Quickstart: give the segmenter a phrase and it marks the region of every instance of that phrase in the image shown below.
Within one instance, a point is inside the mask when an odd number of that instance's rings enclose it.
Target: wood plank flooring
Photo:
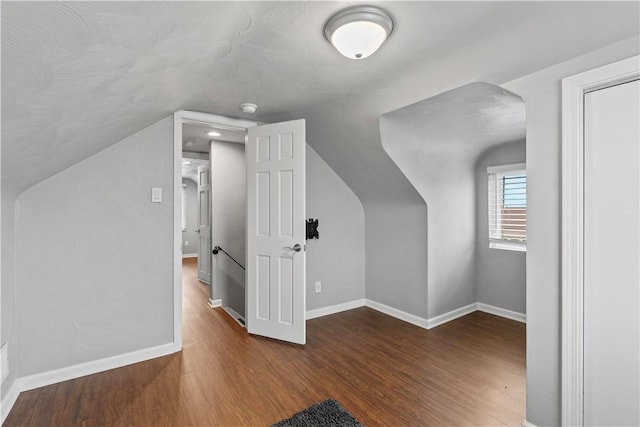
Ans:
[[[525,326],[520,323],[477,312],[428,331],[405,323],[367,308],[361,308],[307,322],[307,346],[302,347],[251,336],[224,312],[207,306],[208,289],[196,280],[195,259],[185,259],[183,275],[184,309],[183,329],[185,349],[181,353],[21,393],[4,426],[267,426],[323,399],[335,398],[366,426],[405,426],[522,425],[525,412]]]

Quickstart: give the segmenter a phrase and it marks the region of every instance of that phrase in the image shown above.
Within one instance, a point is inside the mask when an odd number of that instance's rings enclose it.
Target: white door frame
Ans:
[[[182,351],[182,264],[181,245],[182,241],[181,212],[182,148],[182,125],[186,123],[213,125],[235,129],[246,129],[257,125],[257,122],[230,118],[222,116],[186,110],[181,110],[174,113],[174,149],[173,155],[174,159],[173,182],[174,191],[173,198],[174,203],[173,226],[174,230],[173,241],[173,296],[174,352]]]
[[[584,136],[583,128],[584,108],[584,94],[591,91],[637,79],[640,75],[640,56],[636,56],[563,79],[562,84],[562,115],[563,121],[562,162],[562,366],[562,425],[571,426],[580,426],[584,424],[583,413],[584,374],[583,370],[584,354],[583,338],[584,328],[584,275],[584,231],[583,227],[584,213]]]

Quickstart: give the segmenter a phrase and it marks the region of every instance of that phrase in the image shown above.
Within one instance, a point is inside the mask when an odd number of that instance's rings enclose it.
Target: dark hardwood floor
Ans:
[[[184,350],[180,353],[22,393],[5,422],[4,426],[267,426],[323,399],[335,398],[366,426],[401,426],[522,425],[525,412],[525,326],[520,323],[477,312],[428,331],[365,308],[307,321],[307,346],[302,347],[251,336],[224,312],[207,306],[208,289],[196,280],[194,259],[186,259],[183,276],[184,308],[183,320]]]

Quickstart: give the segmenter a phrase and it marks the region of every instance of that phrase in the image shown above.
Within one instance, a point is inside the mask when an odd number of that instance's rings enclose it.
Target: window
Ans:
[[[488,178],[488,203],[489,247],[494,248],[521,251],[526,251],[527,229],[527,214],[526,192],[527,180],[525,164],[508,165],[491,167],[487,168]]]
[[[182,231],[185,232],[187,228],[186,214],[187,204],[187,196],[186,198],[187,186],[184,184],[182,184],[182,194],[181,219]]]

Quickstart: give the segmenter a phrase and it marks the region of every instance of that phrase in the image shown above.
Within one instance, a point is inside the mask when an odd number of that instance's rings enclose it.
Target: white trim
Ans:
[[[635,56],[627,59],[563,79],[562,84],[562,115],[563,121],[562,162],[562,339],[562,394],[562,425],[583,425],[583,397],[584,389],[583,364],[584,360],[583,335],[584,310],[583,303],[584,281],[583,273],[584,263],[584,232],[583,228],[584,210],[583,188],[584,152],[583,118],[584,114],[584,93],[631,80],[640,78],[640,56]]]
[[[161,345],[131,352],[71,366],[44,372],[28,376],[17,379],[18,388],[20,392],[26,391],[93,374],[145,361],[174,353],[174,343],[169,343]]]
[[[17,381],[14,380],[5,396],[1,401],[0,416],[0,425],[3,424],[15,403],[20,393],[17,385]]]
[[[502,250],[508,250],[513,251],[526,252],[526,242],[521,242],[504,240],[490,239],[489,242],[489,248],[497,249]]]
[[[211,124],[238,130],[247,129],[258,124],[256,122],[229,118],[217,115],[185,110],[181,110],[174,113],[174,154],[173,183],[174,191],[173,252],[173,331],[175,351],[180,351],[182,347],[182,271],[181,250],[182,240],[181,217],[181,197],[182,173],[182,123]]]
[[[487,174],[496,173],[507,171],[520,172],[518,171],[526,172],[526,163],[515,163],[517,164],[512,164],[493,166],[487,166]]]
[[[184,259],[185,258],[193,258],[198,256],[198,254],[196,253],[194,254],[182,254],[182,258]]]
[[[174,326],[173,336],[175,351],[180,351],[182,347],[182,271],[181,250],[182,240],[181,213],[182,169],[181,165],[182,157],[182,131],[183,111],[174,113],[174,120],[173,179],[174,192],[173,201],[174,208],[173,217],[173,226],[174,230],[173,245],[173,318]]]
[[[423,328],[428,329],[427,324],[428,320],[420,317],[380,303],[366,298],[366,306],[375,310],[396,318],[412,324]]]
[[[209,153],[205,153],[193,152],[183,151],[182,153],[182,157],[185,158],[190,159],[205,160],[209,161],[210,159]]]
[[[369,299],[365,299],[365,306],[401,320],[426,329],[431,329],[476,311],[480,311],[512,320],[520,322],[526,323],[526,315],[521,313],[482,303],[477,302],[452,310],[448,312],[431,318],[426,319],[400,310]]]
[[[469,314],[474,312],[478,310],[477,303],[473,303],[466,306],[461,307],[448,312],[428,319],[427,322],[427,329],[431,329],[435,327],[451,321],[458,318]]]
[[[245,324],[241,323],[239,319],[241,319],[246,322],[244,317],[242,316],[230,307],[226,306],[221,306],[222,309],[235,321],[241,326],[244,328],[246,328]]]
[[[364,299],[360,299],[338,304],[319,308],[311,310],[307,310],[305,318],[308,320],[333,314],[365,306],[367,301],[363,298]]]
[[[530,422],[525,419],[524,423],[523,421],[522,427],[537,427],[536,425]]]
[[[478,302],[477,305],[477,310],[483,312],[495,315],[516,321],[526,323],[526,316],[525,314],[502,308]]]
[[[217,308],[222,306],[222,302],[221,299],[213,299],[209,298],[209,300],[208,304],[210,308]]]

